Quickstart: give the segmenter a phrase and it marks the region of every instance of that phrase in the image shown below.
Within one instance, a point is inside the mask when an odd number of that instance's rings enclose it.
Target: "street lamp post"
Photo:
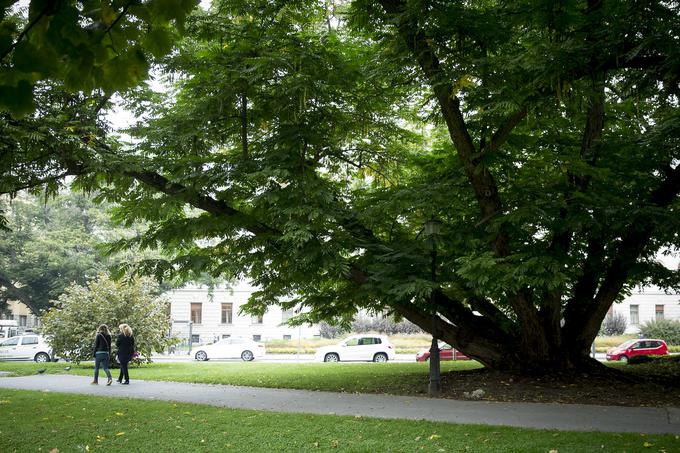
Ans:
[[[432,324],[431,328],[432,338],[429,361],[429,379],[428,394],[432,397],[439,397],[441,392],[440,367],[440,353],[438,344],[437,321],[437,312],[435,302],[435,289],[433,288],[430,297]],[[437,256],[436,237],[440,232],[442,223],[433,217],[424,224],[424,232],[426,236],[430,237],[432,243],[431,258],[431,278],[434,285],[436,282],[436,260]]]

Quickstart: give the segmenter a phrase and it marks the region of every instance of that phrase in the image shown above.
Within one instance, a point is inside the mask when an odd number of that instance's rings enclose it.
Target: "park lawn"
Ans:
[[[325,363],[264,363],[240,361],[236,362],[201,362],[155,363],[130,367],[130,379],[155,380],[198,383],[236,385],[259,387],[368,393],[381,393],[405,395],[426,393],[428,370],[428,363],[351,363],[347,364]],[[0,371],[8,371],[16,375],[31,375],[44,368],[46,373],[54,374],[65,373],[83,375],[93,375],[93,366],[91,362],[76,365],[63,362],[40,364],[32,362],[0,362]],[[441,372],[481,368],[481,365],[473,361],[441,362]],[[118,375],[118,370],[111,370],[115,379]],[[69,365],[71,370],[65,370]]]
[[[680,451],[679,436],[580,432],[566,432],[472,425],[462,425],[410,420],[385,420],[360,417],[291,414],[221,408],[204,405],[88,396],[31,391],[0,389],[0,452],[152,451],[161,452],[213,451],[288,452],[326,451],[377,452],[427,451],[432,452],[545,452],[555,450],[561,453],[590,451],[607,452]]]

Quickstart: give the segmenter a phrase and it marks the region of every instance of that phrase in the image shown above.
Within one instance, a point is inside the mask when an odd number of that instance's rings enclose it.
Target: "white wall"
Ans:
[[[304,325],[298,328],[281,325],[283,321],[283,313],[280,307],[271,307],[264,315],[262,324],[254,323],[252,316],[239,314],[240,307],[246,303],[249,297],[255,289],[245,282],[239,282],[230,289],[222,288],[214,288],[211,298],[206,287],[188,286],[170,292],[166,294],[171,303],[172,333],[185,338],[188,334],[188,326],[186,322],[191,319],[191,303],[202,303],[202,315],[201,324],[192,324],[192,335],[200,335],[200,341],[204,343],[213,341],[216,337],[220,338],[224,335],[250,337],[260,335],[262,341],[277,339],[283,339],[286,334],[292,339],[303,338],[311,338],[319,334],[318,327]],[[232,303],[232,324],[221,324],[221,313],[222,303]]]
[[[613,312],[623,314],[627,321],[626,333],[639,333],[639,325],[656,319],[656,305],[663,305],[664,315],[664,319],[680,320],[680,293],[672,293],[668,294],[658,288],[652,287],[639,288],[622,302],[613,305]],[[636,325],[631,323],[631,305],[638,305],[639,323]]]

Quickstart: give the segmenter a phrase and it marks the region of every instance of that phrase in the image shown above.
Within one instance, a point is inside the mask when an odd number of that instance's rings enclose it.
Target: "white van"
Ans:
[[[4,339],[19,335],[18,334],[18,324],[16,320],[8,320],[0,319],[0,339]]]

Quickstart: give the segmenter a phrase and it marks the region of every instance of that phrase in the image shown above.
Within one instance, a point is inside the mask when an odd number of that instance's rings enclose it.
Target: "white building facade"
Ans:
[[[271,307],[263,316],[255,317],[238,313],[255,289],[246,282],[240,282],[229,288],[220,287],[209,291],[206,287],[196,286],[187,286],[170,292],[165,295],[170,300],[171,334],[187,340],[191,334],[192,343],[210,343],[218,339],[234,336],[248,337],[256,341],[287,340],[302,338],[312,338],[319,335],[318,327],[305,325],[297,327],[286,326],[285,322],[294,315],[293,311],[285,311],[278,307]]]
[[[660,288],[652,287],[638,288],[628,297],[620,303],[614,304],[610,310],[610,313],[622,314],[627,319],[627,324],[625,333],[639,333],[641,325],[649,321],[665,319],[676,320],[680,320],[680,292],[666,292]]]

